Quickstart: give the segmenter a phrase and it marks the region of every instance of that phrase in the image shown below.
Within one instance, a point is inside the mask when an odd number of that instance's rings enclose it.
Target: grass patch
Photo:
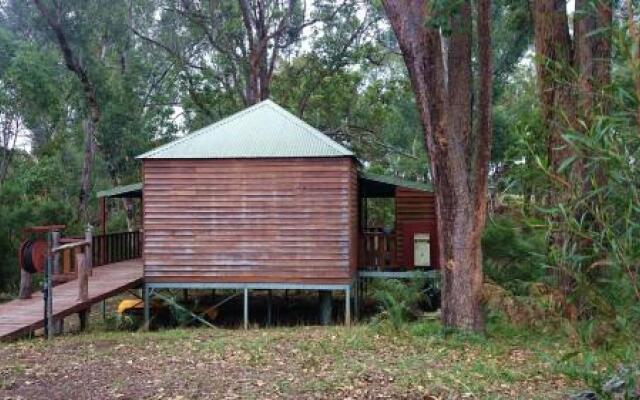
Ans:
[[[589,387],[595,389],[619,363],[639,358],[637,344],[626,342],[605,350],[581,348],[553,329],[525,330],[492,320],[484,336],[444,331],[437,321],[427,320],[407,324],[392,332],[375,325],[357,325],[353,327],[299,327],[260,329],[247,331],[201,328],[166,330],[154,332],[108,332],[95,330],[86,334],[65,336],[48,343],[42,340],[22,341],[0,347],[0,358],[5,366],[0,369],[0,397],[73,397],[88,390],[93,398],[109,397],[150,398],[182,396],[186,398],[239,396],[243,398],[301,398],[313,396],[324,398],[417,397],[425,396],[495,398],[564,398],[570,393]],[[74,380],[60,379],[61,376],[75,376]],[[78,366],[88,373],[78,375]]]

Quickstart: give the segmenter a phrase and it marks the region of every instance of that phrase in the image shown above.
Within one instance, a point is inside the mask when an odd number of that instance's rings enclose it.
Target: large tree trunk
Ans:
[[[479,331],[483,326],[480,304],[482,281],[482,258],[479,233],[483,228],[483,222],[479,226],[475,215],[473,194],[471,190],[469,173],[471,156],[469,143],[472,131],[472,84],[471,61],[471,5],[466,1],[461,3],[459,11],[451,17],[450,22],[452,33],[448,43],[447,72],[448,91],[447,128],[447,140],[446,158],[436,160],[439,175],[447,176],[446,183],[437,186],[437,195],[440,211],[440,236],[443,246],[444,259],[442,308],[445,325]],[[481,210],[480,220],[484,221],[485,210]]]
[[[566,203],[570,196],[569,179],[558,172],[563,161],[571,156],[571,150],[562,137],[567,128],[574,125],[575,115],[575,95],[571,72],[573,55],[573,47],[569,33],[565,1],[551,0],[536,0],[534,8],[535,48],[539,58],[537,66],[538,87],[544,124],[547,132],[547,156],[550,175],[552,179],[547,200],[550,207]],[[562,265],[560,256],[555,262],[555,267],[551,272],[555,275],[559,287],[565,296],[572,291],[572,284],[567,265]],[[559,229],[554,229],[549,239],[550,247],[559,251],[568,247],[570,239],[566,233]],[[555,221],[559,226],[561,216],[556,216]]]
[[[579,195],[591,190],[591,177],[586,176],[582,159],[576,159],[568,169],[560,170],[563,162],[574,155],[572,149],[561,135],[570,130],[587,130],[592,121],[592,114],[605,112],[605,103],[602,91],[610,80],[610,65],[611,51],[609,30],[612,21],[611,4],[605,0],[594,3],[586,0],[577,0],[574,21],[574,36],[572,40],[569,31],[569,19],[567,15],[565,1],[549,0],[536,0],[534,7],[535,45],[539,61],[536,66],[543,119],[547,133],[547,150],[549,169],[552,182],[547,202],[553,206],[566,203],[575,195]],[[557,228],[550,236],[550,246],[558,253],[577,244],[579,252],[582,245],[581,240],[562,229]],[[568,266],[563,264],[561,256],[556,262],[556,273],[559,286],[565,297],[571,294],[573,285]],[[574,210],[579,218],[589,209]],[[554,218],[557,226],[561,226],[561,216]],[[600,184],[603,179],[596,179]]]
[[[483,329],[483,317],[481,307],[481,295],[483,282],[481,240],[486,214],[487,173],[490,150],[491,124],[490,120],[491,84],[489,10],[489,0],[481,0],[478,5],[478,28],[481,35],[481,90],[488,91],[480,97],[479,108],[483,114],[475,138],[472,132],[472,85],[471,52],[472,41],[471,4],[464,0],[451,20],[452,35],[447,46],[448,50],[444,55],[439,29],[430,26],[427,1],[421,0],[385,0],[383,4],[399,43],[410,77],[423,127],[436,193],[440,255],[440,264],[443,271],[442,304],[444,326],[477,331]]]

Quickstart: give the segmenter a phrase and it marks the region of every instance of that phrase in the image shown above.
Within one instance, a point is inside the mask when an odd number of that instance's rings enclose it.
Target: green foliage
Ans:
[[[19,281],[19,272],[17,260],[18,245],[22,237],[22,229],[27,226],[66,223],[71,220],[73,213],[69,203],[65,201],[67,197],[64,189],[66,185],[64,168],[59,161],[52,158],[45,158],[36,163],[28,156],[21,156],[15,161],[14,170],[9,179],[0,187],[0,290],[15,290]]]
[[[518,219],[514,216],[494,218],[488,221],[482,239],[482,243],[485,273],[488,278],[508,290],[517,295],[527,294],[529,284],[543,280],[546,275],[544,265],[546,246],[546,233],[543,229],[532,227],[538,224]]]
[[[395,206],[394,199],[388,198],[372,198],[366,200],[367,208],[367,215],[366,228],[380,228],[391,231],[395,226]]]
[[[578,122],[564,132],[563,138],[569,154],[556,172],[549,166],[547,140],[535,94],[535,78],[531,73],[515,75],[514,87],[506,88],[498,106],[498,129],[506,131],[507,145],[503,152],[505,160],[496,187],[513,198],[522,199],[519,212],[545,221],[547,239],[542,241],[539,235],[523,232],[525,241],[534,240],[529,250],[512,235],[506,234],[489,222],[484,244],[503,241],[523,255],[507,255],[509,259],[517,258],[532,267],[528,272],[525,268],[509,269],[523,275],[526,280],[548,281],[559,276],[570,286],[569,307],[578,319],[572,325],[573,335],[588,344],[606,346],[619,335],[627,335],[636,331],[640,322],[640,284],[637,277],[640,272],[640,207],[640,172],[637,161],[640,156],[640,140],[636,116],[637,106],[632,79],[638,68],[629,50],[631,41],[624,26],[616,26],[612,33],[614,52],[611,85],[599,89],[592,110],[580,110]],[[513,290],[512,280],[520,280],[518,276],[502,276],[493,259],[496,250],[487,246],[487,274],[501,284]],[[575,75],[574,71],[564,71],[556,77],[560,84],[571,85],[566,79]],[[539,255],[545,255],[544,262],[553,274],[541,274]],[[551,204],[548,196],[549,188],[559,191],[562,195]],[[543,252],[546,240],[552,244]],[[525,255],[527,251],[534,255],[533,259]],[[593,324],[582,323],[589,320],[596,320]],[[554,238],[563,238],[555,242],[550,242]]]
[[[568,134],[564,137],[581,157],[568,160],[567,168],[572,164],[580,163],[588,181],[574,187],[567,201],[545,210],[550,216],[549,220],[551,232],[563,231],[568,233],[572,239],[561,248],[554,248],[550,256],[550,264],[560,268],[573,279],[575,287],[575,301],[581,306],[581,312],[589,314],[594,313],[609,317],[624,316],[640,323],[640,283],[637,279],[640,269],[640,207],[640,170],[634,161],[640,157],[640,139],[627,117],[601,117],[583,134]]]
[[[413,279],[408,281],[403,281],[395,279],[380,279],[374,281],[373,291],[374,297],[379,304],[381,312],[375,320],[376,323],[387,323],[394,329],[399,330],[408,322],[416,318],[420,314],[419,305],[425,301],[424,290],[425,284],[425,280],[421,279]]]

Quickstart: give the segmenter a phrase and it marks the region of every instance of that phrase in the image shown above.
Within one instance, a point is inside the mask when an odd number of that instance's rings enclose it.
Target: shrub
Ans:
[[[509,217],[501,216],[487,222],[482,241],[485,274],[488,279],[516,295],[527,295],[531,282],[539,282],[545,278],[544,259],[544,252],[546,247],[544,230],[537,228],[538,224],[524,220],[519,220],[515,217]]]
[[[373,289],[374,297],[379,303],[381,312],[374,321],[377,322],[388,321],[394,329],[399,329],[405,325],[409,321],[414,320],[421,314],[420,307],[425,301],[425,279],[412,279],[407,281],[403,281],[396,279],[381,279],[374,281]]]

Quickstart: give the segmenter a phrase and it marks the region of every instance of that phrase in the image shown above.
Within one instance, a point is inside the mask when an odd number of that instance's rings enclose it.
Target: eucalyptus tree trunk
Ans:
[[[473,120],[471,51],[472,47],[472,17],[470,0],[462,1],[449,20],[452,33],[444,52],[439,28],[430,23],[433,16],[426,0],[384,0],[383,5],[397,38],[411,81],[422,124],[436,195],[436,209],[438,217],[439,256],[443,274],[442,297],[442,318],[445,326],[476,331],[482,330],[484,326],[481,304],[483,279],[481,239],[486,217],[488,170],[491,142],[491,65],[490,0],[477,0],[478,58],[480,68],[478,105],[478,122],[474,133]]]
[[[565,204],[574,196],[580,196],[592,189],[592,181],[599,185],[604,184],[601,177],[596,176],[594,180],[587,176],[581,159],[576,157],[570,168],[562,168],[564,162],[576,155],[562,136],[569,131],[587,132],[594,114],[606,113],[606,102],[603,91],[610,81],[611,55],[611,39],[612,9],[610,1],[604,0],[593,3],[587,0],[576,0],[572,39],[569,28],[569,20],[566,9],[566,1],[550,0],[534,0],[535,49],[539,60],[536,66],[540,102],[547,135],[547,153],[549,173],[552,183],[547,201],[550,206]],[[576,244],[578,251],[585,245],[580,239],[561,229],[555,229],[550,236],[550,245],[559,253]],[[559,258],[555,271],[560,289],[566,297],[573,291],[573,280],[570,276],[569,267]],[[574,211],[578,219],[582,220],[582,214],[590,212],[587,202],[585,207]],[[561,217],[557,216],[554,220],[559,225]]]

